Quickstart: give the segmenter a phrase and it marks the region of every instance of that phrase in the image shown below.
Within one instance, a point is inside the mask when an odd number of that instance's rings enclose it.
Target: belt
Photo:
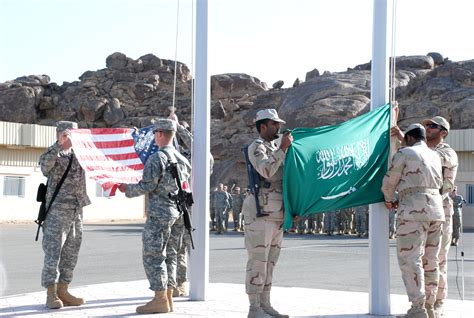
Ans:
[[[440,189],[435,188],[417,187],[412,187],[400,191],[398,192],[400,200],[404,196],[417,193],[424,194],[431,194],[433,195],[440,194]]]

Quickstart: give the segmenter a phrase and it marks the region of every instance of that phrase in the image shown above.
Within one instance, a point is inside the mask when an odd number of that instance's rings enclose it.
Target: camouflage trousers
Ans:
[[[365,212],[361,213],[356,212],[355,216],[356,232],[361,235],[365,234],[366,228],[365,226],[366,220]]]
[[[324,214],[322,213],[318,213],[314,215],[315,229],[318,232],[322,232],[324,228]]]
[[[150,284],[150,289],[154,291],[161,291],[165,290],[169,287],[176,287],[176,281],[177,247],[179,243],[179,228],[173,226],[178,218],[172,218],[166,219],[153,216],[148,216],[145,225],[142,236],[143,250],[143,261],[145,272]]]
[[[274,268],[279,258],[283,237],[282,222],[266,220],[263,218],[245,218],[245,245],[248,255],[248,260],[246,268],[246,294],[262,293],[264,291],[270,291],[272,285],[273,273]]]
[[[210,208],[210,229],[216,229],[216,209],[214,208]]]
[[[46,288],[51,285],[60,282],[69,284],[73,278],[73,272],[78,260],[78,256],[82,240],[82,221],[83,217],[82,208],[78,208],[74,205],[58,204],[53,204],[49,211],[43,226],[43,236],[42,245],[45,256],[41,279],[41,285]]]
[[[180,285],[188,280],[187,277],[187,268],[189,252],[191,247],[191,241],[190,236],[186,229],[185,229],[183,225],[183,237],[181,245],[178,251],[177,260],[177,268],[176,281],[178,285]]]
[[[325,232],[329,232],[330,233],[334,232],[335,228],[336,217],[336,213],[334,212],[326,212],[324,215],[324,228]]]
[[[437,300],[442,300],[447,298],[448,292],[448,285],[447,268],[448,262],[447,264],[449,250],[452,238],[452,219],[450,216],[446,216],[445,222],[442,227],[442,232],[441,247],[439,253],[439,268],[440,274],[438,290],[436,297]]]
[[[453,215],[452,220],[453,227],[452,238],[455,239],[459,240],[461,232],[462,220],[461,216],[457,215]]]
[[[236,229],[241,229],[242,227],[242,214],[241,212],[242,208],[241,207],[237,207],[232,209],[232,213],[234,225],[235,230]]]
[[[397,253],[398,261],[407,293],[410,302],[418,304],[434,304],[438,287],[439,275],[438,254],[440,247],[442,222],[438,221],[429,222],[409,221],[399,220],[397,231]]]
[[[228,215],[226,208],[216,208],[215,211],[216,226],[216,230],[221,233],[226,232],[227,229]]]

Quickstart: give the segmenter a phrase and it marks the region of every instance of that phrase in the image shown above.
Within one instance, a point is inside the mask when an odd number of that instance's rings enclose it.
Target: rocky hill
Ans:
[[[51,83],[48,75],[30,75],[0,84],[0,121],[53,125],[56,120],[76,120],[81,128],[106,127],[143,127],[149,125],[155,117],[167,116],[173,103],[174,75],[175,61],[161,59],[149,54],[134,60],[121,53],[115,53],[106,58],[106,68],[98,71],[87,71],[76,82],[59,84]],[[281,117],[287,120],[287,128],[308,126],[314,127],[339,123],[368,111],[370,107],[370,62],[338,73],[323,72],[322,76],[316,68],[308,72],[304,81],[296,79],[292,88],[280,88],[284,85],[280,80],[270,88],[257,78],[246,74],[224,74],[211,76],[211,152],[216,160],[210,185],[220,182],[245,186],[247,182],[241,147],[256,136],[253,120],[255,113],[260,109],[270,107],[278,109]],[[474,60],[454,62],[444,58],[438,53],[430,53],[425,56],[405,56],[396,58],[396,96],[400,106],[399,126],[403,127],[427,117],[441,115],[447,118],[454,129],[474,128]],[[191,124],[191,75],[187,66],[177,62],[177,72],[175,108],[179,118]]]

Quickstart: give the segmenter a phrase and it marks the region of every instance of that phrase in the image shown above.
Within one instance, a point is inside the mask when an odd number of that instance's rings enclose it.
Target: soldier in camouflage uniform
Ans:
[[[279,148],[274,141],[279,137],[280,124],[285,122],[279,118],[275,109],[265,109],[257,112],[256,119],[256,128],[260,135],[248,148],[248,152],[250,163],[265,180],[265,186],[260,188],[259,196],[260,210],[268,216],[257,217],[256,199],[254,195],[248,195],[243,204],[242,212],[245,223],[245,244],[248,255],[248,260],[246,270],[246,290],[250,303],[248,317],[264,317],[268,315],[275,317],[289,317],[279,314],[270,304],[270,293],[272,285],[273,271],[279,257],[283,236],[282,224],[284,212],[282,190],[283,165],[286,151],[294,138],[289,134],[284,134],[281,138],[281,142]]]
[[[324,229],[325,233],[329,236],[332,236],[334,232],[336,227],[335,223],[336,221],[336,217],[337,211],[331,211],[329,212],[325,212],[324,215]]]
[[[180,216],[174,201],[169,197],[169,193],[177,193],[178,186],[169,169],[169,162],[177,162],[180,179],[185,189],[189,186],[189,180],[191,173],[191,166],[186,158],[175,149],[172,144],[175,133],[177,129],[175,121],[168,119],[158,119],[154,124],[153,130],[156,144],[159,146],[160,150],[149,158],[144,167],[142,180],[136,184],[121,184],[119,188],[128,197],[134,197],[148,193],[149,209],[143,233],[143,261],[146,274],[150,284],[150,289],[155,292],[155,297],[145,305],[137,307],[137,314],[167,313],[174,310],[172,297],[173,291],[176,286],[176,275],[177,250],[182,231],[179,227],[173,226]]]
[[[231,207],[231,202],[227,192],[224,189],[224,184],[220,183],[217,191],[214,196],[214,204],[216,215],[216,220],[217,234],[221,234],[227,232],[226,222],[226,218],[227,212]]]
[[[227,199],[229,203],[228,207],[225,212],[225,227],[226,231],[229,227],[228,228],[228,223],[230,216],[230,215],[232,208],[232,202],[233,198],[231,194],[229,192],[228,187],[229,186],[225,185],[223,187],[225,195],[227,196]]]
[[[240,187],[235,187],[232,196],[232,211],[234,226],[234,231],[241,231],[242,229],[242,220],[241,213],[244,196],[240,191]]]
[[[77,306],[85,303],[84,299],[72,296],[68,291],[68,284],[72,281],[74,269],[76,265],[82,238],[83,207],[91,203],[86,191],[85,173],[74,155],[70,138],[70,129],[77,129],[77,123],[65,121],[59,121],[56,128],[58,139],[45,153],[40,156],[39,162],[42,172],[47,178],[47,191],[46,202],[48,207],[56,187],[72,159],[71,167],[48,213],[43,225],[43,239],[42,244],[45,255],[41,281],[42,286],[47,288],[47,300],[46,304],[48,308],[55,309],[65,306]]]
[[[444,215],[442,199],[440,192],[443,182],[441,162],[436,153],[427,147],[425,140],[426,133],[424,127],[419,124],[412,124],[407,129],[404,136],[407,147],[401,149],[394,155],[391,166],[383,180],[382,190],[384,194],[386,209],[398,208],[397,251],[398,260],[409,299],[412,303],[412,307],[408,312],[406,318],[417,318],[434,317],[434,305],[439,278],[438,254],[441,240],[441,228],[444,221]],[[399,194],[399,202],[395,202],[395,193],[397,189]]]
[[[342,221],[343,233],[346,234],[351,234],[352,230],[352,225],[354,217],[354,209],[352,208],[346,208],[342,210],[342,214],[343,216]]]
[[[317,213],[313,215],[314,218],[315,230],[314,234],[318,233],[322,233],[324,228],[324,213]]]
[[[365,235],[366,231],[366,225],[365,227],[366,221],[366,215],[368,208],[367,204],[363,206],[359,206],[355,208],[355,214],[356,232],[358,237],[361,237]]]
[[[448,121],[439,115],[430,119],[424,120],[422,123],[426,129],[427,146],[439,153],[441,160],[443,171],[443,188],[442,190],[445,219],[442,229],[442,240],[439,255],[440,276],[438,290],[436,298],[435,308],[439,316],[443,314],[443,301],[447,298],[448,292],[448,280],[447,275],[448,255],[451,242],[452,232],[452,224],[453,206],[450,194],[453,190],[458,167],[458,158],[456,152],[447,144],[443,142],[444,138],[448,135],[450,128]]]
[[[217,193],[218,189],[216,186],[210,193],[210,205],[210,231],[215,231],[217,230],[216,221],[216,217],[215,198],[215,194]]]
[[[454,189],[452,193],[453,207],[453,229],[452,240],[451,245],[456,246],[457,246],[460,238],[462,225],[462,207],[465,202],[466,204],[466,202],[462,196],[457,194],[457,187],[454,187]]]

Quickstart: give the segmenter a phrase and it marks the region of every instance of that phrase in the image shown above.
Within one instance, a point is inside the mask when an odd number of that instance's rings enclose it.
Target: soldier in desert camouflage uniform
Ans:
[[[172,145],[174,135],[177,129],[175,121],[168,119],[158,119],[154,124],[153,129],[156,143],[161,149],[149,158],[144,167],[142,180],[136,184],[121,184],[119,188],[128,197],[134,197],[148,193],[149,209],[143,233],[143,261],[146,274],[150,284],[150,289],[155,292],[155,297],[145,305],[137,307],[137,314],[167,313],[174,310],[172,297],[173,291],[176,286],[176,267],[178,239],[182,234],[179,228],[173,226],[180,216],[175,203],[169,196],[170,193],[175,194],[178,190],[178,186],[169,169],[169,162],[177,162],[178,169],[183,188],[188,187],[191,171],[191,167],[187,159],[178,152]]]
[[[276,146],[274,140],[278,138],[281,123],[286,123],[279,118],[275,109],[264,109],[256,113],[256,126],[260,136],[248,148],[248,153],[251,164],[266,181],[266,186],[260,188],[259,201],[262,213],[268,214],[267,216],[257,217],[256,199],[253,195],[247,196],[243,204],[242,212],[245,223],[245,244],[248,255],[248,259],[246,271],[246,290],[250,303],[248,317],[265,317],[265,314],[275,317],[289,317],[279,314],[270,304],[270,293],[272,285],[273,271],[279,257],[283,236],[282,224],[284,212],[282,190],[283,165],[286,151],[294,138],[289,134],[284,134],[281,139],[280,147]]]
[[[65,306],[77,306],[86,302],[81,298],[77,298],[68,293],[68,284],[72,281],[74,268],[77,262],[82,239],[82,227],[83,215],[82,208],[91,203],[86,191],[85,173],[73,153],[69,129],[77,129],[77,123],[65,121],[59,121],[56,128],[58,139],[45,153],[40,156],[39,162],[42,172],[48,179],[47,198],[47,205],[51,200],[52,196],[71,159],[71,167],[48,213],[43,225],[43,239],[42,244],[45,255],[41,283],[43,287],[47,288],[47,300],[46,304],[48,308],[55,309]]]
[[[441,240],[441,228],[444,221],[444,214],[440,190],[443,184],[441,161],[435,152],[428,148],[425,142],[425,128],[419,124],[413,124],[408,127],[405,133],[405,141],[408,147],[400,149],[394,156],[391,166],[383,180],[382,190],[385,197],[385,204],[388,210],[398,207],[397,252],[398,260],[409,299],[412,303],[412,307],[407,314],[406,318],[417,318],[434,317],[434,305],[439,278],[438,254]],[[397,189],[399,194],[399,204],[395,200],[395,193]]]
[[[443,142],[445,137],[449,134],[450,125],[446,119],[440,116],[437,116],[430,119],[423,120],[422,123],[425,127],[426,131],[426,138],[428,147],[436,151],[440,157],[443,171],[443,186],[442,190],[444,214],[445,214],[445,222],[442,227],[442,240],[439,255],[439,267],[440,274],[438,290],[436,295],[435,310],[440,317],[443,313],[443,302],[447,297],[448,292],[447,265],[447,258],[451,242],[452,232],[452,221],[453,209],[452,200],[449,195],[453,190],[458,167],[458,158],[456,153],[448,144]],[[392,128],[392,135],[395,135],[399,140],[403,140],[403,135],[398,127],[396,126]]]
[[[448,281],[447,274],[448,256],[452,235],[452,226],[453,204],[450,194],[454,190],[456,176],[458,167],[458,158],[456,153],[448,144],[443,142],[450,130],[450,126],[446,119],[440,116],[437,116],[430,119],[424,120],[422,123],[426,129],[427,145],[438,153],[441,159],[443,174],[443,188],[442,190],[445,219],[442,229],[442,237],[441,246],[439,254],[439,258],[440,276],[438,289],[436,297],[435,309],[440,317],[443,313],[443,301],[447,298],[448,292]]]

